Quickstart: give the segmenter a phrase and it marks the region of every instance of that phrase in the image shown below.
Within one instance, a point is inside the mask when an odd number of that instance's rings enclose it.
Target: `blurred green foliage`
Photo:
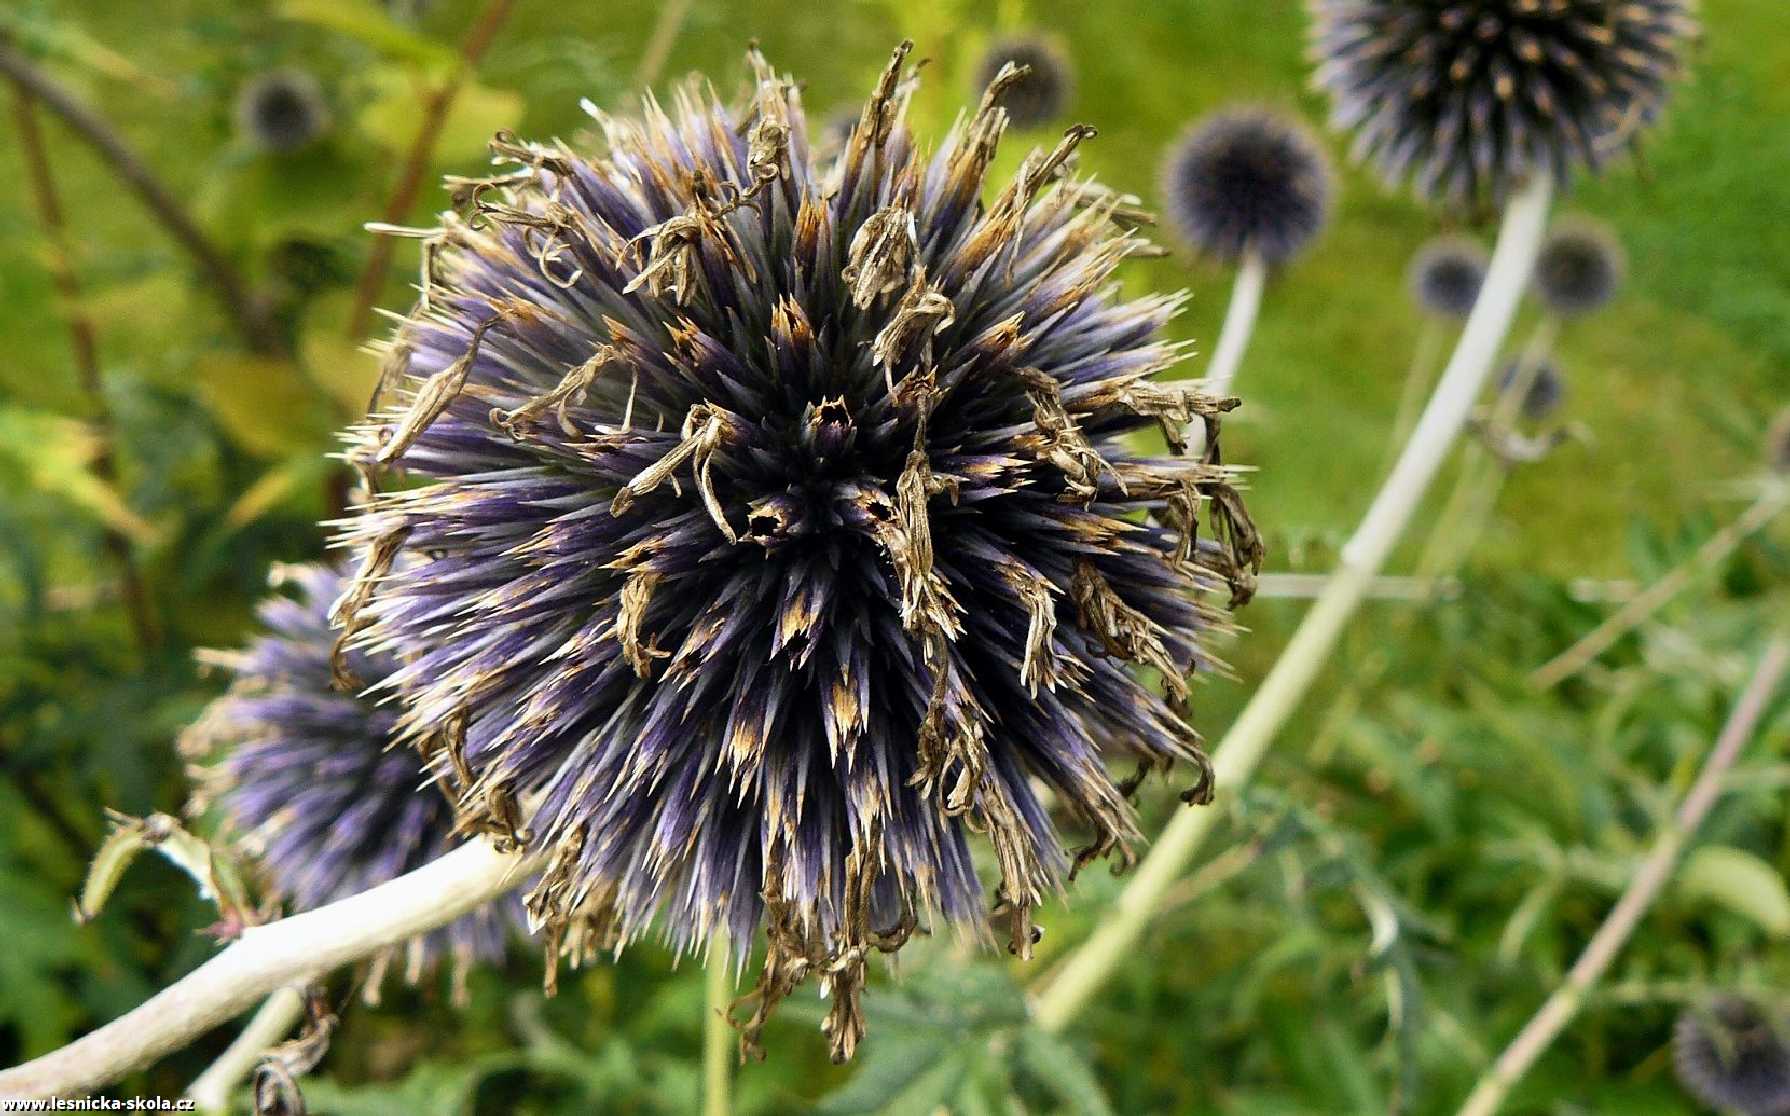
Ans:
[[[1754,541],[1585,679],[1537,697],[1522,676],[1602,615],[1567,591],[1574,577],[1653,578],[1690,553],[1727,513],[1772,410],[1790,397],[1790,80],[1781,0],[1708,0],[1692,78],[1641,164],[1579,187],[1563,204],[1614,225],[1633,258],[1629,288],[1613,308],[1565,332],[1570,415],[1593,435],[1512,476],[1457,598],[1442,608],[1370,607],[1204,865],[1105,995],[1063,1038],[1027,1026],[1021,990],[1091,928],[1120,882],[1085,878],[1027,967],[942,939],[918,943],[868,995],[871,1033],[856,1068],[826,1066],[813,996],[799,995],[766,1037],[771,1058],[738,1074],[739,1112],[1171,1113],[1447,1112],[1560,978],[1696,770],[1769,624],[1786,618],[1784,529]],[[375,368],[346,332],[351,290],[426,95],[450,70],[476,0],[107,3],[22,0],[0,13],[0,32],[110,119],[274,306],[289,352],[245,355],[190,262],[82,144],[40,112],[92,318],[121,480],[107,485],[91,469],[105,437],[79,384],[14,132],[0,144],[0,710],[0,1062],[40,1053],[132,1005],[209,954],[209,912],[173,868],[147,860],[127,877],[102,919],[75,929],[68,908],[110,808],[176,810],[186,791],[171,741],[213,691],[190,652],[242,639],[269,565],[321,553],[333,431],[364,402]],[[980,49],[999,31],[1042,29],[1066,46],[1078,70],[1075,116],[1101,127],[1082,166],[1149,199],[1159,151],[1191,117],[1238,99],[1322,112],[1304,86],[1303,17],[1296,1],[857,0],[847,5],[702,0],[672,44],[668,74],[700,69],[728,89],[750,38],[801,79],[813,119],[856,100],[902,35],[932,60],[912,114],[920,135],[939,137],[965,99]],[[532,954],[475,977],[466,1010],[432,987],[352,1011],[308,1097],[316,1112],[685,1113],[698,1105],[703,994],[698,968],[649,945],[570,977],[545,1001]],[[1320,570],[1371,494],[1417,327],[1402,290],[1405,261],[1438,219],[1348,170],[1340,213],[1316,251],[1273,282],[1245,370],[1230,457],[1259,466],[1250,499],[1279,569]],[[1676,882],[1579,1020],[1516,1092],[1510,1112],[1693,1112],[1671,1081],[1665,1046],[1674,1013],[1712,988],[1783,989],[1789,976],[1790,710],[1781,698]],[[475,171],[493,130],[576,139],[586,126],[577,99],[626,106],[655,8],[520,1],[443,127],[429,175]],[[334,129],[290,155],[262,155],[233,130],[235,92],[250,75],[296,65],[322,82]],[[1242,682],[1210,682],[1196,695],[1208,732],[1225,726],[1298,619],[1294,602],[1261,601],[1232,650]],[[1174,258],[1131,265],[1128,284],[1196,293],[1177,329],[1211,347],[1229,279],[1215,266]],[[104,533],[129,540],[162,633],[149,648],[133,640]],[[124,1090],[175,1094],[228,1040],[222,1033],[138,1076]],[[404,246],[381,304],[403,306],[415,250]],[[446,197],[427,189],[410,218],[423,225]]]

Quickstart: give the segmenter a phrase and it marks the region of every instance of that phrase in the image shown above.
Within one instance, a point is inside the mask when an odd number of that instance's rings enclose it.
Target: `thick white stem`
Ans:
[[[1484,285],[1456,348],[1408,444],[1341,555],[1341,563],[1282,654],[1213,754],[1217,794],[1234,794],[1247,783],[1268,748],[1317,675],[1452,449],[1481,393],[1526,286],[1546,224],[1552,186],[1544,176],[1529,184],[1509,203]],[[1180,810],[1158,838],[1100,928],[1066,962],[1033,1004],[1038,1021],[1048,1030],[1062,1029],[1129,954],[1167,891],[1191,861],[1220,813],[1216,808]]]
[[[332,970],[450,922],[524,882],[539,867],[539,858],[495,851],[485,839],[477,839],[406,875],[335,903],[250,929],[224,951],[126,1015],[47,1055],[0,1073],[0,1100],[90,1093],[180,1047],[239,1014],[280,987],[307,983]]]
[[[1215,395],[1223,396],[1229,393],[1258,315],[1268,267],[1261,255],[1253,250],[1246,250],[1242,256],[1234,282],[1231,299],[1213,356],[1205,376],[1205,389]]]
[[[231,1093],[271,1048],[282,1041],[297,1023],[304,1009],[304,997],[298,987],[288,986],[277,990],[266,1000],[251,1021],[218,1059],[199,1076],[187,1090],[187,1096],[193,1100],[199,1112],[218,1116],[228,1112]]]

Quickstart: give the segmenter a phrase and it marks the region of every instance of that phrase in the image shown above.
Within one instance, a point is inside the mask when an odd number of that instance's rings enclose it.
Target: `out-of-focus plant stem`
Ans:
[[[1480,1079],[1459,1112],[1459,1116],[1493,1116],[1509,1092],[1574,1017],[1593,985],[1604,975],[1674,871],[1681,854],[1720,795],[1723,779],[1751,738],[1790,662],[1790,637],[1781,634],[1772,638],[1672,821],[1660,831],[1635,874],[1566,977]]]
[[[1240,260],[1229,304],[1212,360],[1205,375],[1205,390],[1220,396],[1228,394],[1237,372],[1258,315],[1267,274],[1267,265],[1260,253],[1247,249]]]
[[[704,1098],[704,1116],[729,1116],[732,1065],[735,1058],[735,1037],[728,1015],[733,993],[732,968],[726,938],[718,933],[712,942],[706,964],[706,1002],[703,1034]]]
[[[134,191],[145,206],[195,260],[251,350],[261,353],[282,353],[286,347],[265,305],[251,290],[235,266],[193,221],[180,202],[118,134],[111,124],[29,60],[11,41],[0,35],[0,72],[61,120],[91,146],[112,171]]]
[[[1444,339],[1444,325],[1440,319],[1432,315],[1425,315],[1407,372],[1394,422],[1385,453],[1384,467],[1390,467],[1409,436],[1429,387],[1432,367]]]
[[[1288,645],[1213,754],[1215,788],[1218,795],[1235,794],[1248,782],[1267,750],[1316,677],[1458,439],[1484,387],[1528,281],[1544,230],[1552,192],[1550,180],[1540,176],[1525,186],[1508,204],[1487,277],[1455,350],[1411,438],[1340,557],[1339,566]],[[1215,808],[1181,810],[1164,830],[1095,934],[1072,954],[1055,979],[1037,995],[1034,1007],[1039,1023],[1048,1030],[1061,1030],[1130,954],[1169,888],[1193,859],[1219,814]]]
[[[422,100],[418,127],[383,211],[382,222],[388,225],[402,225],[415,203],[432,162],[433,152],[459,90],[470,77],[510,13],[514,0],[490,0],[464,39],[452,72]],[[359,342],[370,329],[373,312],[385,283],[395,246],[393,237],[382,234],[376,236],[357,282],[347,327],[347,338]]]
[[[1581,670],[1625,635],[1657,612],[1698,575],[1717,566],[1752,535],[1790,506],[1790,482],[1772,477],[1763,492],[1743,513],[1712,536],[1689,558],[1635,596],[1583,638],[1532,673],[1528,681],[1538,689],[1549,689]]]
[[[281,987],[309,982],[329,972],[448,923],[526,882],[543,863],[543,856],[498,852],[487,839],[478,838],[403,876],[340,901],[245,930],[235,943],[137,1008],[65,1046],[15,1068],[0,1071],[0,1100],[88,1094],[178,1048],[240,1013]]]
[[[97,437],[99,447],[91,463],[92,472],[101,481],[121,494],[115,456],[116,428],[101,379],[95,326],[85,307],[67,231],[66,220],[36,116],[35,97],[28,87],[15,80],[13,89],[16,127],[30,185],[35,197],[48,251],[47,261],[69,331],[78,383],[87,405],[89,422]],[[135,561],[129,539],[118,529],[107,524],[102,531],[102,545],[117,573],[125,613],[140,651],[152,651],[160,641],[146,589]]]
[[[300,986],[281,987],[267,998],[250,1022],[224,1052],[188,1087],[187,1096],[193,1100],[199,1112],[220,1115],[228,1112],[230,1097],[238,1084],[244,1080],[270,1048],[282,1041],[303,1015],[305,1001]]]
[[[663,0],[659,8],[658,16],[648,42],[645,46],[633,77],[633,84],[637,89],[649,86],[658,79],[688,16],[693,0]]]

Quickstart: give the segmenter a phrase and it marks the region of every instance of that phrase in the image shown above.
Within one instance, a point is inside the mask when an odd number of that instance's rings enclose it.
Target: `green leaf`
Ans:
[[[278,14],[284,18],[326,29],[362,43],[388,57],[426,67],[445,74],[454,64],[455,56],[452,50],[393,20],[382,7],[371,0],[285,0],[279,5]]]
[[[854,1116],[861,1113],[882,1112],[905,1095],[932,1095],[936,1104],[948,1097],[967,1068],[960,1062],[946,1057],[951,1047],[944,1035],[896,1032],[879,1035],[877,1042],[865,1044],[860,1055],[861,1063],[856,1073],[842,1088],[829,1095],[815,1109],[817,1116]],[[953,1072],[940,1077],[938,1070],[951,1066]]]
[[[154,527],[131,510],[115,488],[93,474],[90,467],[103,445],[87,425],[70,418],[24,408],[0,407],[0,481],[37,488],[63,497],[140,543],[153,543],[158,535]]]
[[[433,160],[439,165],[476,159],[487,153],[489,141],[497,131],[516,128],[522,120],[525,104],[523,96],[515,91],[493,89],[470,82],[457,89],[446,118],[436,137]],[[389,68],[368,75],[377,92],[358,117],[359,128],[374,141],[394,152],[407,151],[415,139],[421,103],[429,88],[412,75]]]
[[[1061,1038],[1037,1028],[1027,1028],[1020,1033],[1017,1050],[1020,1063],[1027,1074],[1046,1086],[1075,1116],[1110,1116],[1114,1112],[1092,1068],[1075,1047]]]
[[[264,457],[287,457],[301,451],[316,451],[326,444],[329,424],[322,414],[321,400],[291,362],[241,353],[214,353],[201,357],[196,363],[198,394],[209,412],[231,438],[249,452]]]
[[[1790,934],[1790,893],[1781,874],[1767,862],[1745,850],[1726,846],[1706,845],[1698,848],[1687,858],[1679,874],[1677,888],[1680,898],[1687,903],[1712,902],[1750,919],[1775,937]]]

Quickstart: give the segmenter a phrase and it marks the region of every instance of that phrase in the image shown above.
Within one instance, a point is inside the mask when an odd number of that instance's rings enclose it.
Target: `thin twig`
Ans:
[[[283,352],[283,343],[264,305],[256,298],[235,266],[193,221],[180,202],[104,118],[35,65],[8,40],[0,36],[0,71],[62,120],[93,147],[107,165],[136,193],[143,203],[199,265],[251,350],[264,353]]]
[[[658,17],[648,42],[643,51],[633,79],[633,84],[637,89],[650,86],[660,75],[692,6],[692,0],[664,0],[659,9]]]
[[[279,988],[269,996],[250,1022],[224,1052],[188,1088],[187,1093],[201,1113],[221,1114],[228,1112],[230,1096],[270,1048],[284,1040],[303,1014],[306,999],[299,985]]]
[[[65,218],[36,116],[34,96],[27,87],[14,80],[14,109],[21,150],[49,250],[47,263],[66,317],[79,386],[86,399],[90,425],[96,433],[99,447],[91,463],[92,473],[115,491],[119,486],[114,452],[116,429],[100,375],[95,326],[85,307],[69,241]],[[106,524],[102,531],[102,546],[118,572],[125,611],[140,651],[150,651],[160,642],[142,578],[136,566],[129,539],[115,527]]]
[[[136,1009],[57,1050],[0,1074],[0,1100],[88,1094],[178,1048],[244,1011],[278,988],[312,981],[333,970],[446,924],[525,882],[541,866],[543,856],[497,852],[487,840],[479,837],[410,873],[341,901],[246,930],[234,944]]]
[[[1722,780],[1751,738],[1790,662],[1790,637],[1779,635],[1770,642],[1673,820],[1659,832],[1643,862],[1564,980],[1481,1078],[1460,1110],[1460,1116],[1493,1116],[1513,1087],[1574,1017],[1591,987],[1604,975],[1674,871],[1680,855],[1720,795]]]
[[[514,0],[490,0],[462,43],[456,63],[448,77],[425,97],[421,107],[419,124],[383,213],[382,224],[402,225],[416,201],[432,161],[433,152],[457,94],[476,67],[510,13]],[[358,279],[347,327],[348,340],[360,341],[371,327],[373,312],[383,288],[395,247],[394,237],[376,233],[367,261]]]
[[[1641,592],[1585,636],[1530,675],[1529,682],[1537,689],[1548,689],[1581,670],[1626,634],[1658,611],[1698,575],[1725,560],[1733,551],[1790,505],[1790,484],[1776,483],[1769,486],[1749,508],[1710,538],[1689,558]]]

